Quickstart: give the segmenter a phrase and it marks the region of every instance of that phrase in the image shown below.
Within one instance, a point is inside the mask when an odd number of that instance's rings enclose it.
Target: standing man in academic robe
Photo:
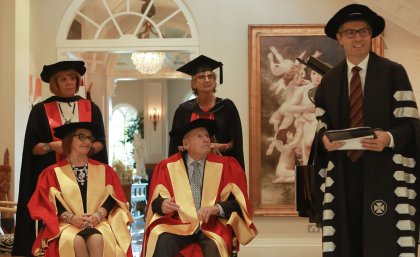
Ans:
[[[413,91],[406,72],[402,65],[379,56],[370,51],[372,38],[380,35],[385,27],[385,20],[366,6],[352,3],[338,11],[328,22],[325,28],[326,35],[335,40],[343,47],[346,58],[325,75],[317,90],[315,99],[318,122],[318,156],[316,165],[321,178],[322,202],[323,257],[378,257],[417,256],[419,210],[418,197],[418,153],[416,143],[418,139],[419,115]],[[375,129],[375,138],[360,139],[361,150],[339,150],[345,143],[341,141],[330,141],[324,133],[328,130],[346,129],[361,126],[368,126]]]

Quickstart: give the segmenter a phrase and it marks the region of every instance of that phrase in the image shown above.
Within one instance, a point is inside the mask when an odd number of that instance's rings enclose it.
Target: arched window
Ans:
[[[129,126],[132,126],[132,124],[136,119],[138,114],[137,110],[133,107],[128,105],[118,105],[113,111],[112,116],[112,120],[110,123],[110,146],[112,158],[112,161],[119,160],[123,162],[127,166],[133,167],[134,164],[133,151],[134,148],[132,142],[127,142],[127,136],[125,132]]]
[[[131,47],[154,46],[166,50],[165,48],[173,48],[174,44],[179,48],[198,47],[198,38],[196,29],[191,15],[188,9],[181,0],[132,0],[110,1],[84,0],[74,0],[67,10],[62,20],[57,38],[57,46],[60,47],[82,47],[92,47],[92,45],[127,47]]]

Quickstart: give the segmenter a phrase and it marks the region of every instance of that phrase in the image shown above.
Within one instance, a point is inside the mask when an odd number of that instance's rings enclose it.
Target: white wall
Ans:
[[[196,0],[184,0],[194,17],[198,29],[201,54],[207,55],[224,63],[224,84],[218,88],[217,96],[232,98],[237,106],[242,120],[245,147],[249,145],[248,36],[248,24],[314,24],[325,23],[337,10],[354,1],[336,0],[320,0],[316,1],[298,0],[214,0],[210,1]],[[276,257],[316,257],[321,256],[320,233],[307,233],[307,222],[304,218],[290,217],[256,217],[255,222],[260,232],[257,238],[247,246],[241,248],[241,257],[255,256]],[[61,18],[72,0],[37,0],[36,4],[31,5],[30,70],[32,74],[39,74],[43,64],[54,62],[56,57],[55,38]],[[14,105],[10,96],[13,92],[15,86],[21,87],[25,85],[14,85],[13,77],[9,74],[20,71],[13,69],[14,57],[11,50],[14,44],[13,40],[2,36],[0,40],[1,65],[0,88],[1,86],[0,103],[1,110],[0,117],[7,125],[0,135],[0,154],[4,144],[12,144],[13,133],[23,135],[24,127],[13,128],[13,114],[4,111]],[[386,56],[404,65],[408,72],[416,92],[420,92],[419,77],[418,73],[420,48],[420,39],[406,31],[388,22],[385,31],[385,40],[388,46],[385,52]],[[13,0],[0,0],[0,25],[2,32],[9,31],[10,35],[14,35],[13,22]],[[244,147],[246,166],[249,167],[249,149]],[[23,117],[24,113],[18,112],[15,116]],[[25,102],[28,98],[22,97],[20,101]]]
[[[0,146],[0,163],[3,164],[3,156],[6,148],[8,148],[11,155],[11,165],[13,168],[14,162],[13,157],[15,152],[14,141],[14,118],[15,114],[14,112],[15,80],[14,76],[15,54],[13,50],[15,42],[15,15],[14,0],[4,0],[0,2],[0,8],[1,12],[0,19],[0,29],[5,36],[0,37],[0,96],[0,119],[1,123]],[[12,176],[14,175],[14,171],[12,168]]]
[[[167,81],[168,89],[168,95],[167,99],[168,107],[168,111],[167,109],[169,119],[168,122],[168,131],[170,131],[172,127],[173,118],[176,108],[178,108],[179,104],[183,102],[188,95],[192,92],[191,87],[190,80],[186,80],[172,79]]]
[[[136,108],[137,112],[144,110],[144,101],[143,97],[144,93],[144,86],[142,81],[137,80],[135,81],[119,81],[115,90],[115,96],[112,96],[113,108],[120,104],[125,103],[129,104]]]

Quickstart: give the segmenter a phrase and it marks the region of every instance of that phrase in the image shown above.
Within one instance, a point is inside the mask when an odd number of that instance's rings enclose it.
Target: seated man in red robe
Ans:
[[[179,130],[169,132],[172,139],[177,141],[177,145],[183,145],[184,151],[175,154],[159,163],[154,170],[151,182],[146,220],[146,226],[142,253],[142,257],[159,257],[164,256],[173,257],[180,253],[185,256],[192,256],[217,257],[227,257],[232,248],[232,237],[233,231],[239,242],[244,245],[250,242],[257,234],[257,230],[253,223],[247,192],[247,183],[245,174],[237,160],[232,157],[221,156],[210,153],[211,136],[216,132],[217,127],[215,120],[203,119],[197,119]],[[196,245],[193,251],[181,251],[187,247],[191,249],[192,244]]]

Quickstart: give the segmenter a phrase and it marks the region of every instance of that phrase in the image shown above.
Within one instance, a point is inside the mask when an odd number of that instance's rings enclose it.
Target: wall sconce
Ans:
[[[156,131],[156,127],[158,122],[160,118],[159,111],[158,112],[157,108],[153,108],[151,112],[150,110],[150,114],[149,116],[150,120],[152,123],[154,127],[154,131]]]

